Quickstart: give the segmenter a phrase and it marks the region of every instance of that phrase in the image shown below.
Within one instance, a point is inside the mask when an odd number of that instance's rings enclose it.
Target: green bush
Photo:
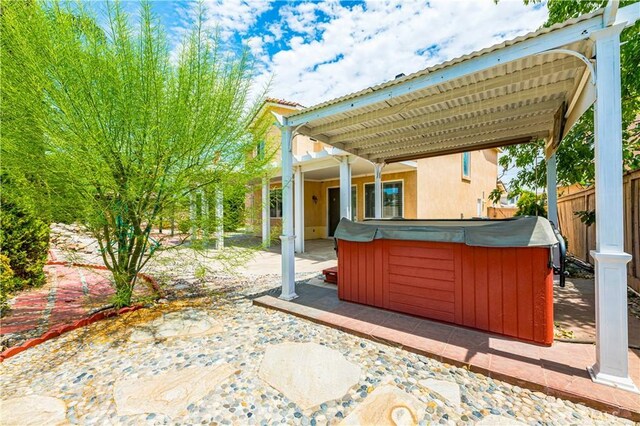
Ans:
[[[13,271],[10,266],[9,258],[1,253],[0,256],[0,316],[6,312],[7,306],[7,302],[8,294],[13,290],[14,284],[14,275]]]
[[[540,216],[547,217],[546,208],[546,194],[537,195],[530,191],[521,191],[519,194],[520,196],[517,202],[518,211],[514,214],[517,216]]]
[[[49,226],[27,209],[3,198],[0,213],[0,252],[9,259],[9,266],[13,273],[13,282],[12,289],[17,290],[27,287],[37,287],[44,284],[46,277],[44,272],[49,246]]]

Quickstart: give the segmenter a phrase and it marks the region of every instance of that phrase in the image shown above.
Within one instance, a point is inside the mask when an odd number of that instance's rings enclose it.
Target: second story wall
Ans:
[[[478,213],[478,198],[482,203],[482,215],[487,215],[487,207],[491,205],[487,198],[496,185],[498,169],[496,149],[467,152],[468,157],[466,170],[463,171],[463,158],[465,154],[455,154],[418,160],[417,179],[418,218],[448,218],[455,219],[476,217]]]

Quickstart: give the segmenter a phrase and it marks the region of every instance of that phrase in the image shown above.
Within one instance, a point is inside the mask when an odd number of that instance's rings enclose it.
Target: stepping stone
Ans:
[[[148,413],[161,413],[173,417],[177,416],[185,412],[190,404],[200,400],[226,379],[238,370],[229,364],[223,364],[218,366],[208,367],[193,367],[154,376],[123,380],[117,380],[114,386],[114,398],[118,415],[132,415]]]
[[[39,395],[29,395],[0,401],[1,424],[6,426],[13,425],[19,426],[36,425],[57,425],[66,424],[66,404],[60,399],[52,397]]]
[[[259,377],[271,386],[280,392],[304,410],[321,404],[325,402],[343,397],[349,389],[358,383],[361,373],[360,367],[348,361],[337,351],[315,343],[282,343],[267,348],[259,370]]]
[[[515,419],[508,417],[496,415],[488,415],[481,420],[476,423],[476,426],[526,426],[526,424]]]
[[[132,342],[142,342],[168,338],[206,335],[220,332],[224,329],[221,324],[213,319],[207,313],[200,311],[192,309],[188,310],[168,313],[148,323],[133,330],[129,338]]]
[[[458,384],[454,382],[432,379],[428,379],[424,380],[420,380],[418,383],[422,386],[427,388],[440,395],[448,402],[458,410],[461,408],[461,403],[460,388]]]
[[[384,385],[377,388],[340,423],[341,426],[373,425],[380,426],[388,425],[393,426],[416,425],[423,419],[427,407],[418,399],[393,385]]]

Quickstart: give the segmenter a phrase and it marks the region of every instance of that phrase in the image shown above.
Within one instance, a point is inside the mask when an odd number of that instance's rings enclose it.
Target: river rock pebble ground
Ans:
[[[297,424],[303,425],[352,424],[354,419],[376,418],[366,402],[377,389],[394,405],[389,407],[389,424],[412,423],[414,419],[420,424],[473,424],[477,422],[509,424],[625,424],[630,422],[583,406],[508,384],[393,347],[371,341],[285,314],[251,305],[251,295],[276,286],[277,282],[264,280],[241,290],[184,301],[170,302],[91,325],[44,343],[6,360],[1,367],[0,387],[4,402],[31,396],[58,398],[66,407],[66,421],[72,424],[234,424],[238,425]],[[259,371],[268,350],[283,344],[290,345],[298,343],[324,346],[361,370],[356,380],[342,396],[309,406],[301,407],[260,377]],[[127,398],[141,398],[135,391],[136,382],[140,383],[140,393],[163,403],[150,403],[143,413],[125,407]],[[208,331],[187,326],[181,334],[167,323],[207,317]],[[225,372],[204,386],[200,382],[194,391],[197,369],[219,369]],[[169,377],[172,385],[162,387],[157,395],[144,386]],[[451,382],[459,386],[459,401],[452,400]],[[166,408],[167,404],[183,404],[185,396],[191,402],[185,407]],[[279,365],[283,372],[294,369],[296,365]],[[440,395],[437,390],[439,382],[447,382]],[[155,326],[165,332],[152,333]],[[190,382],[181,384],[180,377]]]

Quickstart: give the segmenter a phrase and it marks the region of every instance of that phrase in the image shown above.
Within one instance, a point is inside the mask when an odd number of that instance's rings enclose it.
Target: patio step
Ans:
[[[338,284],[338,270],[337,266],[329,268],[323,270],[322,273],[325,277],[324,281],[327,283]]]

